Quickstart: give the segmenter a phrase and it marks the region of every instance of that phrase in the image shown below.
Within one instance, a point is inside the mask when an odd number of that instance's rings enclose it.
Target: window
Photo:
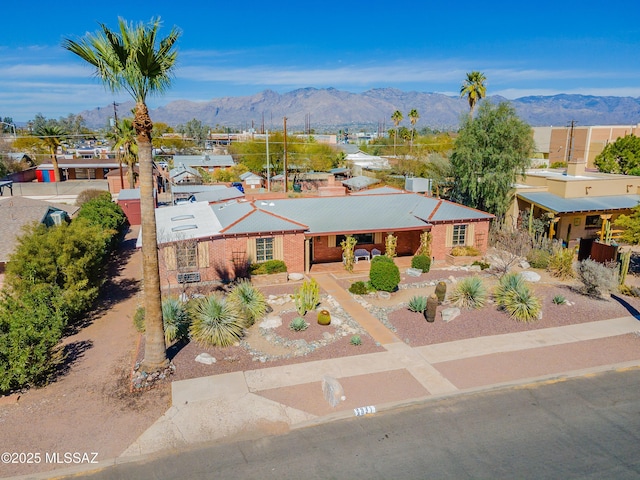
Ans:
[[[453,225],[453,231],[452,246],[462,246],[466,245],[466,240],[467,226],[465,223],[460,225]]]
[[[197,242],[189,242],[187,243],[176,244],[176,263],[178,269],[184,269],[197,268]]]
[[[374,244],[374,233],[365,233],[363,234],[357,234],[351,235],[357,240],[357,245],[366,244]],[[346,239],[346,235],[336,235],[336,246],[341,246],[341,242]]]
[[[602,224],[602,218],[600,218],[600,215],[589,215],[591,216],[586,216],[585,224],[585,228],[601,228]]]
[[[262,262],[274,259],[274,237],[268,238],[260,238],[256,239],[256,262]]]

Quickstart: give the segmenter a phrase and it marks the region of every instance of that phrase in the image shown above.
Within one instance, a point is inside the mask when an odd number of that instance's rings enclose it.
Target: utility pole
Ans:
[[[572,160],[572,156],[574,133],[574,127],[576,122],[575,120],[571,120],[570,124],[569,139],[569,144],[567,152],[567,163],[571,162]]]
[[[284,181],[284,192],[286,196],[288,189],[288,169],[287,146],[287,118],[283,116],[284,130],[283,153],[283,159]]]
[[[270,192],[270,167],[269,146],[269,133],[267,129],[266,132],[266,146],[267,166],[267,191]]]
[[[124,181],[123,176],[122,161],[121,161],[119,149],[115,152],[118,157],[119,163],[119,170],[121,186],[121,190],[124,189]],[[117,140],[118,127],[117,108],[118,105],[114,100],[113,104],[114,114],[114,132],[116,135],[116,142]],[[128,178],[132,178],[131,176]],[[128,167],[131,168],[131,166]]]

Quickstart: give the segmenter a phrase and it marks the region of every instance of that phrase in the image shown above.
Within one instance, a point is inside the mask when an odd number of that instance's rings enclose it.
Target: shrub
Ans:
[[[526,322],[530,321],[537,320],[541,309],[541,304],[539,299],[533,294],[531,290],[525,283],[521,286],[511,290],[507,293],[503,301],[503,305],[506,311],[515,319]]]
[[[41,286],[16,298],[5,294],[0,298],[0,393],[14,391],[28,386],[45,384],[57,363],[56,349],[67,323],[66,313],[59,306],[59,289],[51,286]]]
[[[296,309],[299,315],[304,315],[310,310],[314,310],[319,303],[320,298],[319,285],[315,279],[311,279],[310,281],[304,281],[302,285],[297,290],[294,295],[294,302],[296,306]]]
[[[453,247],[450,253],[453,256],[475,256],[480,255],[480,251],[476,248],[471,246],[456,246],[458,247]]]
[[[239,312],[223,297],[219,294],[215,293],[207,297],[204,297],[196,301],[194,308],[193,319],[190,328],[190,334],[192,339],[202,344],[223,347],[232,345],[242,337],[244,332],[244,322]]]
[[[360,336],[358,335],[353,335],[350,340],[350,344],[356,346],[362,345],[362,340]]]
[[[145,322],[144,324],[145,311],[144,307],[138,306],[134,314],[133,320],[134,326],[139,333],[145,333]]]
[[[267,310],[267,302],[262,292],[258,289],[248,280],[242,280],[233,287],[227,298],[227,299],[242,315],[244,319],[246,328],[252,326],[256,320],[263,317]]]
[[[268,261],[256,263],[251,264],[250,269],[251,274],[254,275],[270,274],[283,273],[287,272],[287,267],[284,261],[280,260],[268,260]]]
[[[353,294],[362,295],[369,293],[369,288],[365,282],[361,281],[355,281],[349,288],[349,292]]]
[[[371,286],[377,290],[391,292],[396,290],[400,281],[400,274],[399,269],[391,258],[384,256],[377,256],[372,260],[370,270],[370,280]]]
[[[499,282],[494,291],[494,297],[496,302],[499,307],[504,307],[505,300],[511,291],[521,289],[526,287],[523,277],[518,273],[508,273],[500,278]]]
[[[484,284],[480,278],[476,276],[462,278],[460,282],[456,284],[450,296],[451,303],[456,306],[462,308],[480,308],[485,305],[487,298],[487,290]]]
[[[573,267],[574,254],[574,250],[560,247],[555,249],[549,260],[549,264],[547,270],[554,276],[561,279],[573,278],[575,274]]]
[[[618,271],[615,265],[611,266],[599,263],[590,259],[586,259],[576,264],[576,271],[578,278],[583,285],[583,291],[586,295],[593,296],[602,296],[606,293],[610,293],[618,288]]]
[[[296,317],[290,322],[289,327],[289,329],[293,331],[302,331],[306,330],[309,326],[309,325],[305,320],[304,318],[300,317]]]
[[[481,270],[485,270],[491,267],[491,264],[487,262],[481,260],[477,260],[472,263],[472,266],[480,266]]]
[[[564,296],[560,295],[555,295],[552,300],[552,304],[553,303],[557,305],[563,305],[567,303],[567,302]]]
[[[173,297],[169,297],[162,301],[162,313],[165,337],[166,344],[169,344],[177,340],[182,340],[188,338],[189,330],[190,317],[185,307],[184,303],[177,298]]]
[[[426,308],[427,304],[427,297],[423,296],[413,296],[410,300],[408,305],[408,309],[413,312],[423,313]]]
[[[104,190],[94,189],[86,189],[79,193],[76,199],[76,206],[82,206],[87,202],[91,200],[98,199],[107,201],[112,202],[112,197],[110,192]]]
[[[420,269],[424,273],[429,272],[431,264],[431,258],[425,255],[415,255],[412,259],[411,263],[411,267],[416,269]]]
[[[546,250],[542,249],[534,248],[527,255],[527,260],[531,267],[536,268],[543,269],[547,269],[549,266],[551,254]]]

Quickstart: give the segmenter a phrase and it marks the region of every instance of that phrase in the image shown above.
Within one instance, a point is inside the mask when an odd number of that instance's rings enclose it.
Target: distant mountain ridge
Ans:
[[[415,127],[420,128],[427,126],[441,129],[456,128],[459,124],[461,116],[468,112],[468,104],[465,98],[440,94],[411,91],[407,92],[393,88],[378,88],[359,93],[353,93],[332,88],[303,88],[280,94],[268,89],[251,96],[214,98],[206,102],[196,102],[185,100],[174,101],[149,111],[153,120],[174,126],[185,123],[195,118],[212,127],[216,126],[247,129],[252,127],[256,129],[283,130],[283,117],[287,117],[288,128],[301,130],[308,123],[316,132],[333,131],[342,128],[366,128],[374,131],[379,127],[387,130],[394,127],[390,114],[399,109],[405,117],[401,125],[409,127],[408,111],[415,108],[421,116]],[[515,108],[520,117],[532,126],[564,126],[573,120],[579,125],[627,125],[640,123],[640,98],[559,94],[554,96],[531,96],[510,100],[497,96],[487,97],[492,102],[509,101]],[[90,127],[100,128],[106,125],[113,112],[111,106],[80,112]],[[120,104],[120,112],[129,112],[133,107],[133,103]]]

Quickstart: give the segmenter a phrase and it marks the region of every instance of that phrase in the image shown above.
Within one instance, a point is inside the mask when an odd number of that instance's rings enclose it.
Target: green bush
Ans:
[[[287,267],[284,261],[280,260],[268,260],[268,261],[256,263],[251,264],[250,271],[252,275],[272,274],[281,273],[287,273]]]
[[[423,313],[427,306],[427,297],[423,296],[414,296],[409,300],[408,309],[413,312]]]
[[[304,318],[300,317],[296,317],[290,322],[289,327],[289,329],[293,331],[302,331],[306,330],[309,326],[309,325],[305,320]]]
[[[453,247],[450,253],[453,256],[475,256],[480,255],[480,251],[476,248],[471,246],[456,246],[458,247]]]
[[[590,259],[586,259],[576,264],[576,269],[577,277],[583,285],[583,293],[590,296],[602,296],[607,293],[614,291],[618,288],[618,270],[615,264],[609,266]]]
[[[248,280],[242,280],[233,287],[227,298],[227,299],[237,310],[241,312],[244,319],[246,328],[252,326],[256,320],[261,318],[265,315],[268,306],[264,294],[258,289]]]
[[[177,298],[173,297],[169,297],[162,301],[162,313],[166,344],[169,344],[177,340],[182,340],[188,338],[189,331],[190,317],[184,303]]]
[[[86,189],[79,193],[76,199],[76,206],[82,206],[87,202],[96,199],[112,202],[112,197],[110,192],[104,190],[94,189]]]
[[[481,270],[485,270],[491,267],[491,264],[487,262],[481,260],[477,260],[472,263],[472,266],[480,266]]]
[[[371,286],[377,290],[382,291],[392,292],[396,290],[400,281],[400,274],[399,269],[391,258],[384,256],[377,256],[372,260],[370,270],[370,280]]]
[[[549,264],[547,270],[554,276],[561,279],[573,278],[575,274],[573,266],[574,258],[574,250],[559,247],[555,249],[549,260]]]
[[[551,255],[547,250],[542,249],[534,248],[527,255],[527,260],[531,267],[541,269],[548,269]]]
[[[363,295],[369,293],[369,288],[366,282],[361,281],[357,281],[350,285],[349,289],[348,289],[350,293],[358,295]]]
[[[81,219],[86,220],[89,225],[98,226],[108,237],[108,246],[110,251],[115,250],[127,231],[129,223],[125,214],[121,207],[110,199],[110,195],[107,191],[108,199],[101,197],[95,198],[88,201],[83,204],[77,214],[76,221]]]
[[[0,395],[26,387],[45,384],[60,359],[56,354],[56,348],[62,336],[67,323],[67,316],[64,309],[60,308],[60,293],[58,288],[51,286],[40,286],[17,297],[12,297],[5,292],[0,300]]]
[[[429,272],[431,264],[431,258],[425,255],[415,255],[412,259],[411,263],[411,267],[416,269],[420,269],[424,273]]]
[[[138,306],[134,314],[133,320],[134,326],[139,333],[145,333],[145,325],[144,321],[145,315],[145,310],[143,306]]]
[[[244,335],[244,322],[241,315],[224,297],[217,293],[215,293],[197,300],[193,308],[193,319],[190,328],[190,334],[192,339],[197,342],[206,345],[225,347],[230,346],[237,342]]]
[[[488,295],[486,287],[480,278],[476,276],[465,277],[456,284],[451,293],[449,298],[452,304],[461,308],[470,308],[474,309],[483,307],[485,305]]]

